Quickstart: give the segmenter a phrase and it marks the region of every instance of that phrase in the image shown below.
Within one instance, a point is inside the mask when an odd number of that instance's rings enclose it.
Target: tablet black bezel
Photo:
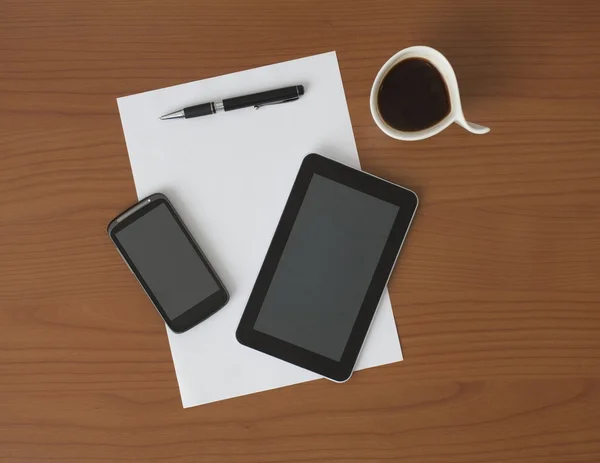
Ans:
[[[385,287],[417,207],[418,199],[415,192],[316,154],[310,154],[305,157],[295,181],[243,314],[236,332],[237,339],[242,344],[317,373],[335,381],[345,381],[350,377]],[[253,329],[282,254],[314,173],[398,206],[399,210],[345,348],[339,362]]]

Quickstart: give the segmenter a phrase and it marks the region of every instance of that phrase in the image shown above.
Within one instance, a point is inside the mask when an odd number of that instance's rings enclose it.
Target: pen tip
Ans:
[[[167,120],[172,119],[185,118],[185,111],[183,110],[179,110],[181,111],[177,111],[170,113],[164,115],[159,117],[160,120]]]

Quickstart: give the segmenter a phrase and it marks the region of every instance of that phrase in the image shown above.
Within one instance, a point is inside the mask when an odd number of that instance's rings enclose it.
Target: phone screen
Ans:
[[[118,242],[121,251],[147,287],[154,296],[169,319],[173,320],[220,290],[221,288],[199,253],[165,203],[162,202],[114,233],[114,239]]]

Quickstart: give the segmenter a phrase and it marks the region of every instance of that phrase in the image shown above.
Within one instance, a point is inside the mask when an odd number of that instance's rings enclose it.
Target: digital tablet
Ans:
[[[236,332],[237,339],[242,344],[339,382],[347,380],[351,375],[372,320],[416,210],[418,202],[416,194],[410,190],[316,154],[310,154],[304,158]]]

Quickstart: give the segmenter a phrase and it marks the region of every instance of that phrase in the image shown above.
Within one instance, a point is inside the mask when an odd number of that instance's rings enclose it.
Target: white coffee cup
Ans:
[[[413,46],[400,51],[390,58],[379,71],[372,86],[370,97],[370,107],[373,118],[380,129],[389,136],[396,139],[410,141],[421,140],[437,134],[455,122],[470,132],[476,134],[485,134],[491,130],[487,127],[469,122],[464,118],[456,76],[448,60],[438,51],[428,46]],[[385,76],[397,63],[410,58],[421,58],[433,64],[441,74],[447,87],[450,100],[450,110],[447,116],[433,126],[417,131],[402,131],[388,125],[382,117],[378,108],[378,92]]]

